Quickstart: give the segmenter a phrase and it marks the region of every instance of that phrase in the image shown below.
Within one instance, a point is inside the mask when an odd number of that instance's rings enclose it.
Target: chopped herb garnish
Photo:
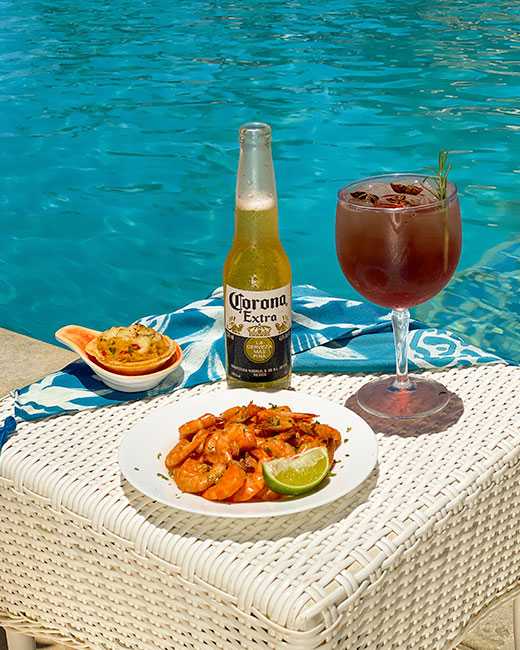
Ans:
[[[330,477],[334,477],[337,475],[333,472],[329,472],[328,476]]]
[[[348,426],[346,429],[347,433],[348,432],[352,431],[352,426]]]
[[[162,452],[158,452],[157,457],[158,460],[160,460],[162,456]]]
[[[348,438],[344,438],[343,441],[345,443],[349,442],[348,441]]]
[[[141,470],[137,467],[134,467],[135,472],[136,471],[140,471]]]
[[[168,477],[161,473],[157,473],[157,477],[161,478],[168,481],[170,480],[169,477]]]

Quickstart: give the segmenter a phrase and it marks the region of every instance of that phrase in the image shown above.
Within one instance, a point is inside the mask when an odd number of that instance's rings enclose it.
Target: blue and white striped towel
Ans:
[[[157,387],[144,393],[122,393],[108,388],[97,379],[90,368],[81,361],[75,361],[61,370],[15,392],[15,419],[32,420],[74,411],[111,405],[152,396],[182,388],[219,380],[225,377],[222,288],[218,288],[206,299],[194,302],[169,314],[145,317],[139,321],[177,339],[185,354],[182,366]],[[394,371],[395,363],[392,329],[388,311],[368,303],[333,297],[308,284],[293,287],[293,367],[296,372],[361,372]],[[448,332],[428,327],[413,320],[409,337],[409,357],[411,369],[428,369],[502,362],[500,358],[465,343],[458,337]],[[0,433],[0,447],[16,424],[11,417]]]

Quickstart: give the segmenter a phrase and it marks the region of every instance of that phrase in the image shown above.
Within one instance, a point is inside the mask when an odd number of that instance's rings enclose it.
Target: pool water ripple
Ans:
[[[4,306],[2,325],[49,341],[58,326],[74,320],[93,327],[127,322],[143,314],[169,310],[208,292],[221,281],[222,265],[232,233],[233,196],[237,159],[237,127],[249,118],[272,123],[283,241],[291,258],[295,282],[310,282],[341,295],[355,295],[342,277],[335,258],[333,228],[336,189],[348,181],[374,173],[404,169],[427,170],[441,147],[451,150],[452,176],[460,187],[464,224],[464,248],[459,273],[478,267],[486,252],[518,238],[520,132],[520,16],[509,0],[389,3],[383,0],[325,0],[321,3],[265,0],[256,3],[152,0],[138,5],[127,0],[101,1],[0,0],[0,192],[2,232],[0,302]],[[452,306],[443,311],[441,295],[434,305],[421,308],[421,314],[441,324],[458,318]],[[478,343],[491,311],[478,309],[479,295],[472,291],[475,312],[484,324],[470,335]],[[506,295],[500,309],[517,309]],[[520,358],[520,351],[507,346],[508,355]],[[486,344],[500,350],[499,337]]]

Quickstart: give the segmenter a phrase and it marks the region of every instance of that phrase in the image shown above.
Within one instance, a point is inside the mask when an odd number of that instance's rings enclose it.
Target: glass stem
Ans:
[[[407,337],[409,328],[410,314],[407,309],[394,309],[392,312],[392,320],[396,357],[396,377],[392,386],[393,390],[408,390],[413,388],[413,384],[408,375],[408,350]]]

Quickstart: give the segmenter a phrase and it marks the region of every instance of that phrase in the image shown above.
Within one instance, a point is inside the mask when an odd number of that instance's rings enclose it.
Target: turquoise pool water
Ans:
[[[520,360],[518,299],[520,176],[520,15],[509,0],[405,0],[326,0],[316,3],[283,0],[254,2],[197,0],[104,1],[0,0],[0,219],[3,234],[0,259],[1,325],[50,341],[57,327],[70,321],[101,328],[116,322],[125,323],[143,314],[163,312],[206,294],[218,283],[231,236],[238,125],[257,118],[273,124],[282,234],[297,282],[309,282],[341,295],[354,295],[341,274],[335,258],[333,231],[336,189],[349,180],[386,171],[427,169],[441,147],[451,150],[452,178],[460,187],[464,226],[464,247],[454,302],[442,296],[419,311],[422,317],[464,329],[477,318],[482,327],[467,328],[472,339],[500,351]],[[490,249],[508,260],[508,283],[499,280]],[[486,277],[475,280],[486,254]]]

